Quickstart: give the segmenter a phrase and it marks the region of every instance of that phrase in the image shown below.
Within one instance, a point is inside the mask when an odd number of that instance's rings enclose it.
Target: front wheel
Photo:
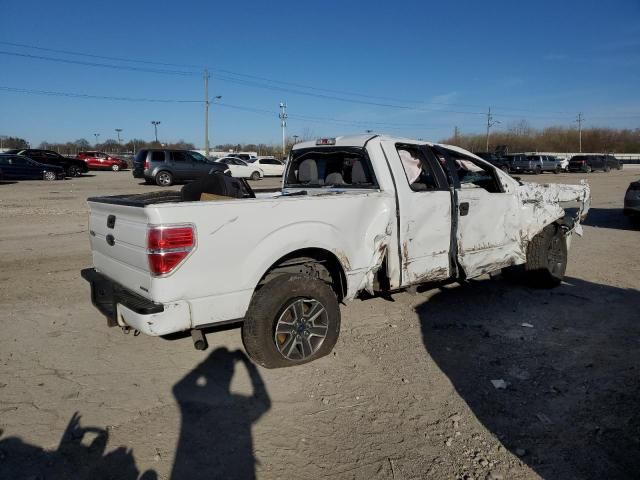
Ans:
[[[534,174],[538,175],[542,173],[541,166],[540,168],[539,166],[534,169]]]
[[[338,301],[332,288],[324,281],[308,276],[293,274],[281,274],[266,283],[255,292],[242,328],[242,338],[246,351],[255,362],[267,368],[277,368],[300,365],[322,357],[330,353],[338,339],[340,327],[340,311]]]
[[[162,187],[171,186],[173,183],[173,177],[171,173],[167,171],[162,171],[158,173],[157,173],[155,177],[156,184],[159,186],[164,186]]]
[[[259,172],[256,171],[251,174],[250,179],[254,181],[260,180],[261,177],[260,176]]]
[[[559,174],[561,171],[560,167],[556,167],[553,172],[555,174]]]
[[[58,178],[57,177],[55,172],[47,171],[43,173],[43,179],[47,181],[54,181]]]
[[[568,257],[568,252],[566,238],[558,225],[553,224],[546,227],[532,239],[527,248],[527,258],[524,268],[527,279],[529,284],[535,287],[542,288],[551,288],[560,284],[564,276],[566,269]]]

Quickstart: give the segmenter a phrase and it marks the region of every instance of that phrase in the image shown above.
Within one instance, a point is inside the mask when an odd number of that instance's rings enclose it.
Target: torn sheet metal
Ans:
[[[578,209],[572,219],[572,226],[566,231],[567,236],[574,231],[579,235],[583,234],[580,222],[586,218],[591,204],[591,196],[590,187],[586,181],[582,180],[580,185],[558,184],[547,184],[525,183],[518,188],[518,195],[523,206],[522,213],[523,239],[531,240],[539,231],[547,225],[565,216],[565,211],[561,203],[578,202]]]

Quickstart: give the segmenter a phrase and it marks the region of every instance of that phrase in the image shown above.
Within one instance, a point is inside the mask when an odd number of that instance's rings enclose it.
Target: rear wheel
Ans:
[[[70,177],[76,177],[80,176],[81,172],[80,168],[78,166],[74,165],[70,165],[67,169],[67,175]]]
[[[564,276],[566,270],[568,254],[566,238],[558,225],[553,224],[548,226],[541,232],[532,239],[528,246],[527,253],[527,260],[524,266],[527,281],[531,285],[540,288],[551,288],[560,284]]]
[[[591,166],[587,165],[585,169],[586,174],[587,173],[591,173],[592,171],[592,170]]]
[[[561,172],[561,168],[558,166],[554,169],[553,173],[555,174],[559,174]]]
[[[116,164],[115,164],[111,166],[111,170],[115,172],[119,171],[120,170],[120,166]]]
[[[608,173],[609,171],[610,173],[610,168],[609,166],[605,166],[604,168],[604,172]]]
[[[541,167],[540,166],[536,166],[534,170],[534,174],[538,175],[542,173]]]
[[[260,179],[261,178],[259,172],[256,171],[251,174],[250,179],[255,181]]]
[[[173,177],[171,173],[167,171],[162,171],[157,173],[155,177],[155,181],[158,186],[164,186],[162,187],[171,186],[173,183]]]
[[[309,276],[294,274],[282,274],[274,277],[255,292],[242,328],[242,338],[246,351],[255,362],[267,368],[279,368],[303,364],[324,356],[331,352],[338,339],[340,327],[340,309],[335,293],[326,282]]]

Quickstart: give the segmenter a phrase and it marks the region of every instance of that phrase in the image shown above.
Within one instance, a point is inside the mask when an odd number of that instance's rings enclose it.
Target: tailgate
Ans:
[[[146,251],[148,218],[146,208],[105,203],[90,200],[88,203],[90,211],[89,223],[90,243],[92,251],[94,267],[101,273],[125,287],[147,297],[151,282]]]

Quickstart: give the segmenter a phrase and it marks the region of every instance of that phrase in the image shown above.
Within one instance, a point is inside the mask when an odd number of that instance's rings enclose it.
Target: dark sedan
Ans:
[[[63,168],[58,166],[38,163],[27,157],[18,155],[8,155],[2,154],[0,157],[0,179],[6,180],[42,179],[51,181],[65,178],[65,172]]]
[[[625,195],[624,204],[624,213],[631,217],[635,220],[640,222],[640,179],[630,183]]]

